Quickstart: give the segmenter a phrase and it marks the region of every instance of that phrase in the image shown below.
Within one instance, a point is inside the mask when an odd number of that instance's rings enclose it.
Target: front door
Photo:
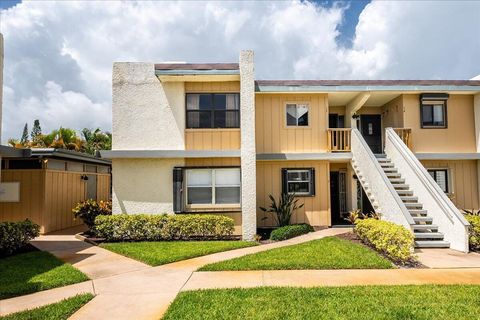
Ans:
[[[360,120],[361,133],[366,142],[374,154],[378,154],[382,153],[382,139],[381,132],[382,134],[381,121],[381,115],[361,115]]]
[[[345,219],[346,209],[346,173],[342,172],[332,171],[330,174],[330,195],[331,221],[332,225],[341,225],[348,224]]]

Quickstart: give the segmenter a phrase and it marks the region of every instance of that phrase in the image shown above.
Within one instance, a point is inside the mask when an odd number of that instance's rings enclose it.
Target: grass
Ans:
[[[101,247],[122,255],[141,261],[152,266],[156,266],[214,253],[258,245],[254,242],[239,241],[165,241],[163,242],[131,242],[105,243],[101,244]]]
[[[465,319],[480,319],[480,286],[446,286],[374,286],[303,288],[276,288],[268,287],[248,289],[232,289],[189,291],[180,293],[167,311],[163,320],[200,319],[204,320],[215,319],[259,319],[263,320],[278,319],[328,319],[357,320],[361,319],[378,320],[390,320]]]
[[[353,243],[347,240],[340,239],[336,237],[327,237],[321,239],[281,248],[274,249],[204,266],[199,271],[250,270],[290,270],[313,269],[386,269],[394,267],[391,262],[374,251],[360,244]]]
[[[81,272],[70,265],[61,261],[48,252],[36,251],[23,253],[0,259],[0,299],[8,298],[72,284],[88,280],[88,277]]]
[[[5,320],[63,320],[68,318],[85,304],[93,298],[93,294],[81,294],[68,299],[63,300],[57,303],[51,304],[46,306],[33,309],[8,315],[0,318],[0,319]]]

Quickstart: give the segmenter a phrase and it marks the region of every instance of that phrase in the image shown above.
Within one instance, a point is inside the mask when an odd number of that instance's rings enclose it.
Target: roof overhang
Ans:
[[[415,156],[420,160],[480,160],[480,153],[415,153]]]
[[[155,64],[155,75],[162,81],[235,81],[239,81],[240,79],[239,63],[204,63],[200,64],[182,63],[162,63],[160,64]]]
[[[29,149],[16,148],[9,146],[0,145],[0,157],[5,158],[13,158],[26,157],[30,157],[31,154],[31,150]]]
[[[66,159],[79,161],[99,164],[110,165],[111,161],[107,159],[104,159],[87,154],[69,150],[62,149],[48,148],[33,148],[28,150],[31,152],[30,157],[48,157]]]

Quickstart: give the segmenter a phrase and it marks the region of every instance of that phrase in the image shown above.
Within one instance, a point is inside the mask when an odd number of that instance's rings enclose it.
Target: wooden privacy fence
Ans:
[[[327,130],[328,148],[328,152],[351,152],[351,128],[331,128]]]
[[[412,149],[412,144],[411,146],[412,140],[411,135],[412,129],[410,128],[392,128],[407,146],[410,149]]]

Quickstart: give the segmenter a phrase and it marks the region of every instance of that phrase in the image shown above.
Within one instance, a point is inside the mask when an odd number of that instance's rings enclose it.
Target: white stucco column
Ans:
[[[250,50],[241,51],[239,59],[240,81],[241,138],[241,169],[242,189],[241,193],[242,217],[242,234],[243,240],[252,240],[256,232],[256,157],[255,134],[255,96],[254,73],[254,52]]]

